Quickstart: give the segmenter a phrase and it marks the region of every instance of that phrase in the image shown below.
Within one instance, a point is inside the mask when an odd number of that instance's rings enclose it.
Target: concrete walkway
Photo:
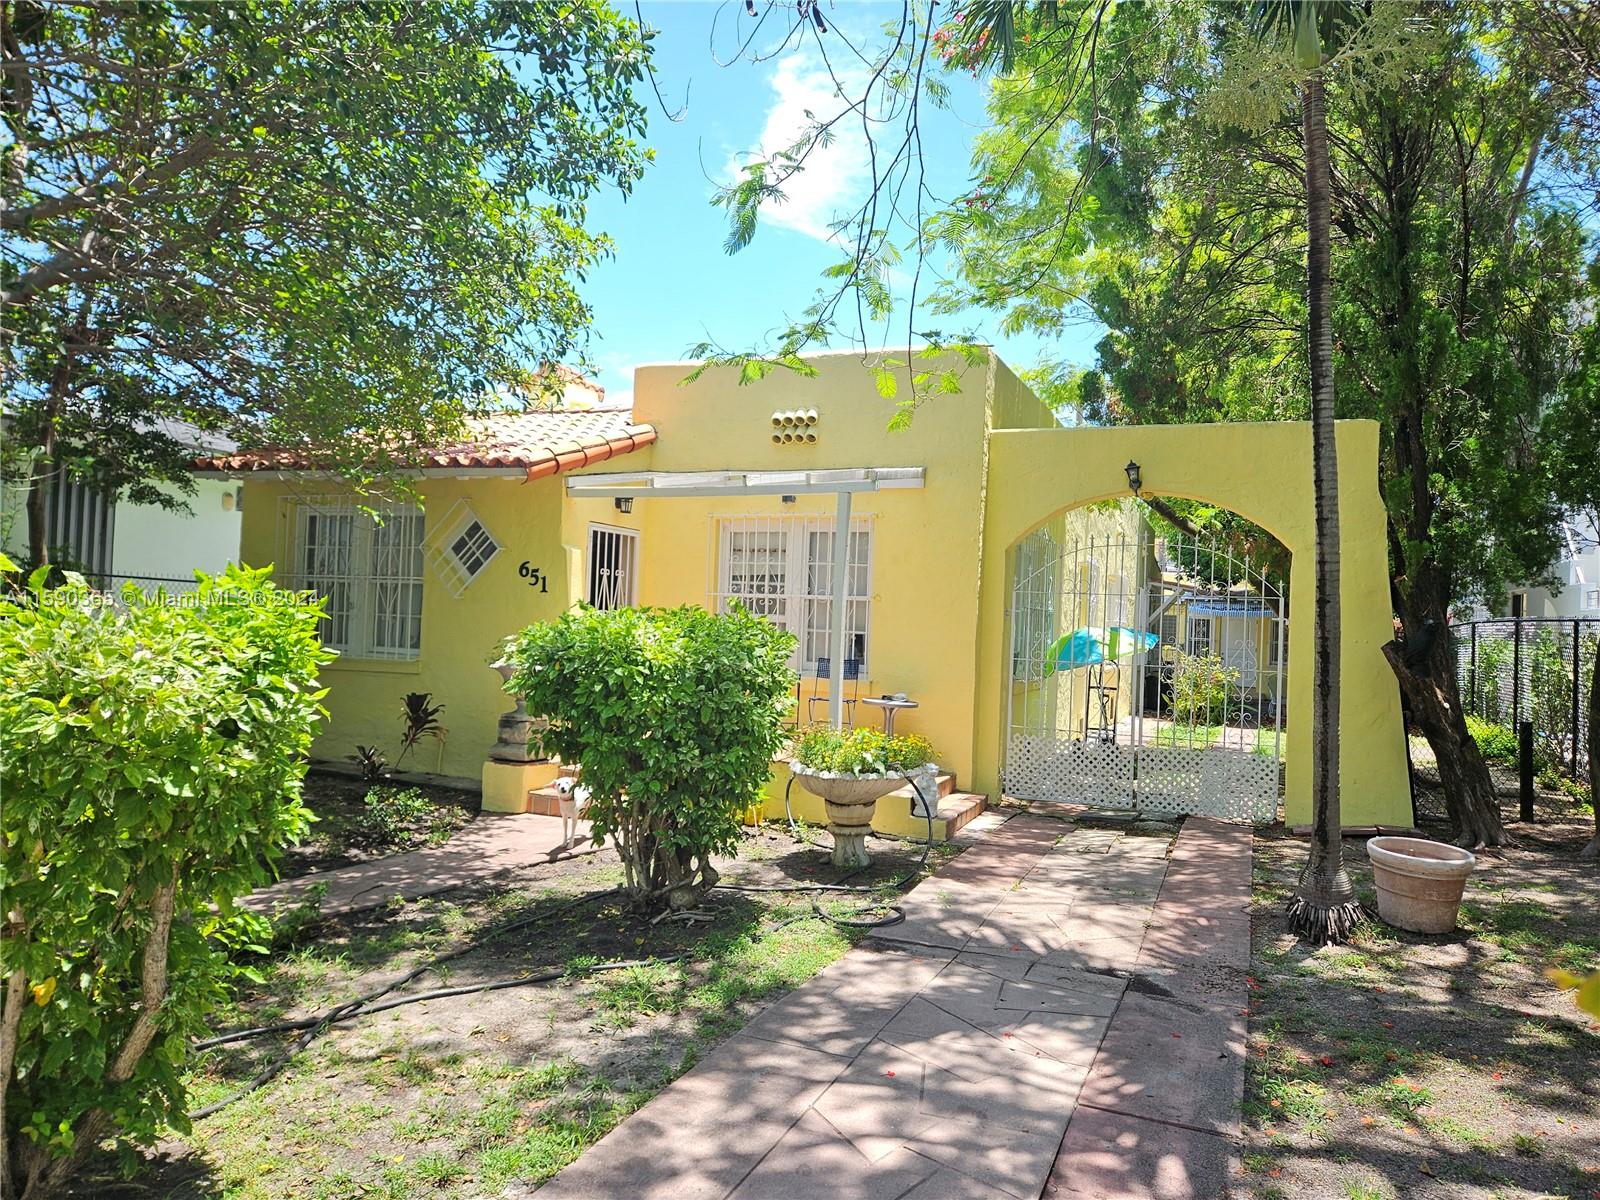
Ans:
[[[355,865],[296,877],[253,892],[242,904],[247,908],[265,913],[294,906],[316,883],[327,883],[328,891],[321,901],[321,913],[329,916],[364,911],[387,905],[397,897],[412,900],[457,888],[508,870],[544,864],[589,851],[587,821],[578,823],[578,841],[572,851],[561,850],[562,824],[561,818],[523,814],[481,815],[440,846],[383,857]]]
[[[1032,1200],[1038,1197],[1213,1197],[1223,1195],[1243,1087],[1243,971],[1248,953],[1249,830],[1191,818],[1179,836],[1169,865],[1166,840],[1071,828],[1061,820],[1017,816],[907,895],[907,920],[862,945],[765,1011],[539,1190],[541,1200]]]

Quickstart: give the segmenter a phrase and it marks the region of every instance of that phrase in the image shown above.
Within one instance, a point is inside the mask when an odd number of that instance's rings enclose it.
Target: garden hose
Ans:
[[[385,999],[401,987],[447,963],[482,949],[502,936],[544,922],[580,906],[618,893],[616,888],[575,898],[556,908],[502,924],[471,943],[432,958],[386,984],[311,1017],[228,1032],[194,1042],[193,1048],[201,1051],[275,1034],[300,1032],[293,1045],[232,1094],[189,1114],[191,1121],[205,1118],[243,1099],[276,1077],[292,1060],[332,1026],[413,1003],[481,992],[554,982],[570,972],[552,969],[535,974],[494,980]],[[906,920],[902,906],[890,904],[882,917],[842,916],[828,913],[820,906],[821,895],[826,892],[869,893],[884,887],[898,890],[920,877],[933,845],[933,809],[914,777],[908,779],[924,806],[928,834],[920,858],[911,869],[886,885],[856,886],[845,883],[868,868],[859,866],[834,882],[786,885],[744,885],[719,882],[715,887],[730,891],[812,893],[812,915],[845,928],[872,929],[890,926]],[[584,970],[589,973],[678,961],[684,956],[671,956],[597,964]],[[792,777],[785,791],[785,809],[791,831],[801,842],[791,808]],[[802,916],[782,921],[766,933],[807,918]]]
[[[584,904],[617,894],[618,888],[579,897],[556,908],[505,923],[465,946],[434,957],[384,985],[309,1018],[223,1034],[195,1043],[194,1048],[199,1050],[276,1033],[303,1030],[302,1034],[287,1051],[264,1068],[237,1092],[190,1114],[191,1120],[206,1117],[236,1102],[258,1089],[277,1075],[302,1051],[331,1026],[376,1011],[399,1006],[395,1003],[374,1007],[375,1003],[403,986],[449,962],[479,950],[506,934],[541,923]],[[490,984],[467,987],[468,991],[524,985],[548,981],[539,977],[523,977],[514,981],[494,981]],[[430,997],[418,995],[402,998],[403,1003],[412,1003]]]
[[[885,905],[887,911],[883,917],[868,919],[858,916],[838,916],[821,909],[820,894],[826,892],[863,893],[874,892],[884,887],[899,890],[920,877],[930,855],[933,842],[933,807],[913,776],[906,777],[922,802],[927,825],[927,835],[920,858],[911,869],[890,883],[867,886],[850,886],[844,882],[868,870],[865,866],[856,868],[832,883],[814,883],[783,885],[739,885],[719,882],[716,886],[728,890],[752,892],[808,892],[813,894],[812,907],[814,915],[845,928],[871,929],[888,927],[905,921],[904,909],[898,904]],[[784,793],[785,812],[791,835],[798,841],[810,845],[809,841],[801,836],[792,812],[791,795],[794,779],[791,775]]]

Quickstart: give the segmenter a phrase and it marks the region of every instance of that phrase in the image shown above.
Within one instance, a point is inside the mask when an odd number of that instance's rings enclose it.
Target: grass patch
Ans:
[[[146,1159],[136,1186],[155,1195],[189,1194],[196,1163],[209,1172],[200,1193],[235,1200],[276,1200],[281,1197],[471,1200],[548,1179],[744,1023],[758,1004],[793,988],[847,951],[860,934],[815,917],[810,893],[718,891],[704,904],[710,923],[649,922],[607,892],[619,870],[610,852],[539,869],[538,887],[506,883],[321,923],[302,944],[260,961],[261,978],[232,1004],[220,1029],[247,1026],[339,1003],[435,955],[478,940],[483,947],[416,983],[414,989],[534,973],[565,964],[567,973],[556,983],[429,1001],[334,1029],[265,1087],[195,1126],[190,1157]],[[195,1059],[190,1077],[193,1108],[229,1096],[288,1045],[288,1038],[224,1046]],[[748,834],[762,850],[737,862],[738,881],[764,885],[827,877],[826,859],[773,829]],[[920,846],[876,850],[870,879],[895,879],[920,857]],[[547,908],[549,920],[484,943],[485,934]],[[848,912],[882,899],[869,893],[827,901]],[[658,960],[615,971],[592,971],[599,964],[634,958]],[[959,851],[942,848],[930,857],[929,869]],[[565,907],[578,896],[596,897],[591,903]]]
[[[1383,1082],[1357,1093],[1356,1099],[1359,1104],[1380,1109],[1399,1123],[1408,1124],[1415,1122],[1419,1111],[1434,1101],[1434,1095],[1427,1087],[1401,1074],[1397,1074]]]

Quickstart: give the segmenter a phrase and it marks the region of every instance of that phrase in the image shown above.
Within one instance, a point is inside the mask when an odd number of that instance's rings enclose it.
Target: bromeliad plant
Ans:
[[[0,1105],[5,1117],[0,1196],[25,1200],[60,1192],[87,1153],[106,1139],[151,1143],[166,1127],[187,1131],[184,1064],[190,1039],[205,1029],[242,969],[235,952],[267,941],[266,921],[239,911],[235,901],[271,877],[271,863],[309,827],[299,794],[313,729],[322,712],[317,669],[331,658],[317,636],[321,608],[271,586],[268,572],[229,567],[221,576],[202,578],[186,606],[143,600],[131,585],[115,608],[73,575],[61,588],[47,589],[42,574],[19,594],[0,596],[0,733],[4,802],[0,815],[0,885],[4,890],[4,937],[0,941]]]
[[[856,778],[898,776],[935,761],[935,751],[930,742],[919,735],[909,734],[890,737],[879,731],[868,728],[841,730],[820,724],[803,731],[795,742],[793,754],[794,761],[810,771]]]
[[[719,616],[693,606],[674,609],[573,610],[555,621],[530,626],[513,639],[507,656],[515,668],[505,690],[525,698],[528,711],[549,720],[543,743],[566,763],[581,763],[583,783],[591,792],[588,814],[595,839],[614,838],[623,861],[627,891],[636,907],[690,907],[717,879],[711,856],[731,852],[738,838],[739,816],[763,794],[793,701],[795,676],[787,664],[796,644],[794,636],[739,608]]]

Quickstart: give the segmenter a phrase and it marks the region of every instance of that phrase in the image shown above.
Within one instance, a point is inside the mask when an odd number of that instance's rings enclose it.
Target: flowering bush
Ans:
[[[919,735],[909,734],[890,737],[879,731],[868,728],[837,730],[827,726],[816,726],[803,731],[795,743],[794,758],[800,765],[814,771],[845,775],[868,776],[904,773],[934,761],[935,751],[930,742]]]
[[[1172,700],[1175,719],[1183,724],[1222,723],[1225,708],[1230,692],[1237,694],[1240,671],[1227,667],[1217,655],[1182,655],[1174,668],[1172,684]]]

